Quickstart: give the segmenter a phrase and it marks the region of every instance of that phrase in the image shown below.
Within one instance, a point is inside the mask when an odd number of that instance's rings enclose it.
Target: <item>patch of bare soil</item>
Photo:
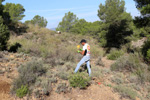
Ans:
[[[112,60],[108,60],[107,57],[103,57],[102,60],[103,64],[104,62],[105,67],[111,67],[111,65],[115,62]]]
[[[127,99],[121,99],[119,94],[113,92],[113,90],[109,87],[107,87],[101,84],[102,85],[92,85],[85,90],[73,89],[71,93],[65,94],[58,94],[54,92],[53,92],[49,98],[46,99],[49,100],[129,100]]]
[[[0,100],[13,100],[9,94],[10,88],[10,84],[9,83],[2,80],[0,80]]]
[[[0,80],[0,92],[9,93],[10,89],[10,84],[4,81]]]

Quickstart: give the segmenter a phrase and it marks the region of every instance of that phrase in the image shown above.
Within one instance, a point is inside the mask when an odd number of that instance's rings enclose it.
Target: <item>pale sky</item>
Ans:
[[[24,6],[25,10],[26,8],[25,15],[27,15],[23,18],[22,22],[26,21],[27,20],[31,20],[35,15],[39,15],[42,16],[48,20],[48,23],[47,28],[56,28],[58,24],[62,19],[62,18],[65,14],[66,13],[70,11],[77,15],[77,16],[79,19],[83,18],[88,21],[90,22],[94,22],[95,21],[100,20],[97,15],[100,3],[105,3],[105,0],[5,0],[4,4],[5,3],[7,2],[12,3],[18,3]],[[132,0],[125,0],[126,4],[126,11],[130,13],[133,17],[141,15],[140,14],[140,12],[136,9],[135,4],[136,3]]]

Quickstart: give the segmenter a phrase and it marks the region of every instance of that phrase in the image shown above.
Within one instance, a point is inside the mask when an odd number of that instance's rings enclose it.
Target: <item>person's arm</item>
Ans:
[[[83,49],[80,53],[80,54],[84,56],[85,52]]]

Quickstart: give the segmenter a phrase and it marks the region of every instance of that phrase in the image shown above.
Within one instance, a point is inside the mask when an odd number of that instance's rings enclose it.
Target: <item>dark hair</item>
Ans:
[[[84,39],[82,39],[80,43],[85,43],[88,42]]]

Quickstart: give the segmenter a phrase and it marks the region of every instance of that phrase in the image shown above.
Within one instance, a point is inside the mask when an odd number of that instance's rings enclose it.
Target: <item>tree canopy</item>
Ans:
[[[28,24],[32,24],[36,26],[37,25],[41,27],[46,27],[48,22],[45,18],[38,15],[35,15],[37,16],[33,16],[35,17],[31,20],[26,21],[25,23]]]
[[[6,49],[7,42],[9,38],[9,31],[7,25],[5,25],[5,20],[3,19],[4,17],[4,15],[6,15],[3,11],[4,8],[3,7],[2,2],[5,0],[0,0],[0,50],[2,50]]]
[[[67,13],[66,13],[62,20],[59,24],[56,30],[64,32],[69,32],[70,30],[73,26],[74,25],[78,22],[78,18],[77,17],[74,13],[70,12],[69,12]]]
[[[145,15],[150,14],[150,0],[133,0],[136,2],[136,6],[140,11],[142,15]]]
[[[99,30],[101,23],[100,21],[92,22],[88,22],[84,19],[80,19],[75,25],[73,25],[70,31],[71,32],[84,35],[87,34],[92,35],[96,35],[96,34]]]
[[[125,1],[123,0],[106,0],[105,5],[101,4],[100,4],[98,12],[98,17],[99,17],[101,21],[102,19],[103,25],[101,27],[101,32],[99,34],[100,39],[99,39],[103,47],[104,46],[113,47],[118,47],[118,49],[121,45],[126,43],[127,42],[126,37],[132,34],[132,30],[130,29],[130,25],[132,22],[132,18],[130,14],[128,13],[126,13],[125,8]]]
[[[8,12],[12,21],[14,22],[18,22],[18,21],[22,20],[25,15],[24,14],[25,11],[24,7],[20,4],[8,3],[7,2],[5,6],[4,4],[4,12]]]

